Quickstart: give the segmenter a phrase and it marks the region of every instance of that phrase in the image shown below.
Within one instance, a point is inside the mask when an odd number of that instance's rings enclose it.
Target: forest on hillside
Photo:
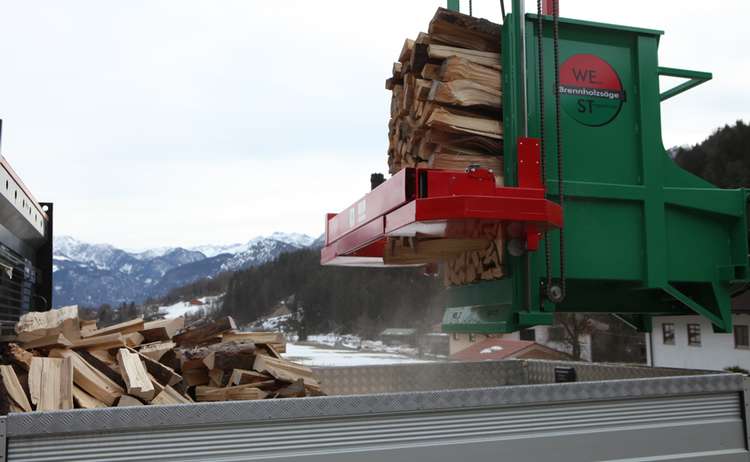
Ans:
[[[750,188],[750,125],[740,120],[734,126],[727,125],[716,130],[705,140],[699,144],[689,147],[681,147],[676,149],[675,162],[686,170],[700,177],[721,188],[737,188],[741,187]]]
[[[301,335],[324,332],[349,332],[371,337],[388,327],[406,326],[426,330],[441,320],[443,301],[442,280],[433,276],[425,276],[420,269],[411,268],[391,269],[334,267],[321,266],[319,249],[306,249],[281,255],[276,261],[235,273],[229,281],[224,301],[222,314],[231,315],[241,323],[253,321],[265,315],[282,300],[289,300],[287,306],[294,312],[298,312],[298,325],[293,326]]]

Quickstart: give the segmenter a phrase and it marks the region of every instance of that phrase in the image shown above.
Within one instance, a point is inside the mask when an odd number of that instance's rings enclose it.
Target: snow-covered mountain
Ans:
[[[240,243],[224,245],[205,245],[190,247],[189,249],[203,253],[207,257],[213,257],[220,254],[227,253],[235,255],[250,252],[257,252],[259,248],[266,246],[271,242],[283,243],[296,248],[302,248],[312,246],[316,239],[308,235],[297,233],[289,233],[275,232],[270,235],[257,237],[245,243]]]
[[[134,252],[120,249],[108,244],[94,244],[83,242],[69,236],[59,236],[54,239],[53,273],[54,285],[54,306],[73,304],[95,306],[104,303],[116,305],[122,302],[141,302],[150,297],[159,297],[173,289],[206,277],[212,277],[222,272],[239,270],[275,259],[279,254],[307,247],[320,245],[322,239],[296,233],[276,233],[266,236],[256,237],[243,244],[219,245],[205,245],[188,248],[176,247],[163,247]]]

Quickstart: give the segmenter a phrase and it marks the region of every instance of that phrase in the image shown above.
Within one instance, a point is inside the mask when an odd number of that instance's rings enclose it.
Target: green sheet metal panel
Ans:
[[[560,19],[561,83],[564,88],[560,120],[563,139],[567,299],[555,306],[544,295],[546,264],[543,246],[528,259],[505,254],[507,279],[452,289],[443,326],[445,331],[508,332],[527,326],[551,322],[553,311],[584,311],[624,313],[645,328],[651,315],[697,313],[709,317],[718,331],[731,332],[729,305],[731,287],[747,282],[748,248],[745,190],[721,190],[679,168],[666,154],[661,137],[658,49],[660,31]],[[545,124],[547,185],[550,197],[558,201],[555,128],[552,23],[547,17],[544,27]],[[508,185],[517,184],[515,141],[522,133],[519,72],[504,72],[505,179]],[[537,37],[537,17],[527,14],[525,28],[529,136],[540,136]],[[516,69],[521,59],[516,46],[520,27],[503,28],[503,69]],[[552,276],[559,277],[558,232],[549,233]]]

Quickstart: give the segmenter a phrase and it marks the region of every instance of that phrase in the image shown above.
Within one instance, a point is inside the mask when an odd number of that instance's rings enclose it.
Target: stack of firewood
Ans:
[[[497,186],[503,185],[502,144],[503,140],[500,39],[500,26],[485,20],[440,8],[429,24],[428,33],[420,33],[416,40],[406,39],[398,59],[393,65],[392,76],[386,80],[386,88],[392,91],[388,158],[389,172],[393,174],[406,167],[426,167],[463,171],[474,164],[494,171]],[[477,230],[477,237],[485,241],[454,240],[451,244],[445,240],[421,242],[418,238],[406,242],[403,238],[390,239],[385,258],[393,263],[426,263],[437,253],[444,262],[444,277],[447,285],[458,285],[502,277],[502,248],[501,229],[490,226]],[[420,248],[431,254],[426,258]]]
[[[141,318],[99,329],[95,321],[79,320],[77,307],[72,306],[46,312],[33,312],[22,316],[16,327],[16,342],[2,345],[0,371],[0,413],[42,411],[81,408],[177,404],[201,401],[245,400],[313,396],[321,395],[320,385],[309,368],[284,360],[281,355],[286,349],[283,334],[270,332],[239,332],[232,318],[228,317],[185,328],[184,318],[168,319],[146,322]]]
[[[472,163],[493,169],[497,176],[498,182],[502,182],[502,147],[500,34],[500,26],[487,21],[440,8],[428,27],[429,33],[420,33],[416,40],[407,39],[393,68],[393,76],[386,81],[386,88],[392,91],[388,160],[390,173],[395,173],[405,167],[420,166],[462,170]]]

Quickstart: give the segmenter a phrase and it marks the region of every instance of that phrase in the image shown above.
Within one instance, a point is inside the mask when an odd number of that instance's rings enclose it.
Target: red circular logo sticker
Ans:
[[[560,70],[560,88],[561,104],[566,112],[577,121],[588,126],[601,126],[610,122],[617,116],[625,99],[625,94],[619,76],[609,64],[598,56],[591,54],[575,54],[562,63]]]

